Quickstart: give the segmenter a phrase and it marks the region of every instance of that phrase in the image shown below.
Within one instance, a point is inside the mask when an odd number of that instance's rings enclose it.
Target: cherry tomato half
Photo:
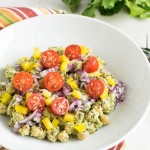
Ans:
[[[55,92],[60,90],[64,84],[63,78],[62,77],[60,73],[56,72],[49,72],[44,78],[44,85],[46,89],[52,92]]]
[[[43,52],[41,57],[41,61],[43,65],[47,68],[51,68],[56,67],[59,63],[59,56],[57,52],[53,50],[48,50],[44,52]]]
[[[65,51],[65,55],[70,59],[68,60],[80,59],[81,57],[81,49],[79,45],[72,44],[74,45],[68,45],[70,46],[66,47]]]
[[[91,73],[97,71],[99,67],[99,64],[97,58],[93,56],[90,56],[83,64],[83,70],[84,70],[89,73]]]
[[[102,80],[94,79],[92,80],[88,83],[88,84],[85,89],[86,89],[86,93],[92,98],[97,99],[103,94],[105,87],[105,86]]]
[[[44,109],[45,105],[45,103],[44,99],[41,94],[35,93],[33,94],[31,94],[28,99],[27,101],[27,105],[29,109],[33,111],[37,110],[41,110],[40,111]]]
[[[13,84],[16,89],[22,92],[26,92],[27,91],[32,87],[33,83],[33,78],[31,74],[27,72],[23,71],[22,71],[18,73],[14,76],[13,80]]]
[[[52,101],[52,102],[50,106],[51,111],[55,114],[58,115],[62,115],[66,114],[69,109],[69,103],[67,99],[63,97],[58,97],[56,98]]]

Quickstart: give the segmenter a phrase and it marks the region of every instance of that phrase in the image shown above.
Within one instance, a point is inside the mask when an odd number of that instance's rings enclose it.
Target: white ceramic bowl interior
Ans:
[[[98,20],[80,16],[70,15],[53,15],[49,16],[37,17],[20,22],[0,31],[0,77],[3,78],[3,69],[7,64],[14,65],[18,58],[25,56],[31,56],[33,51],[34,47],[39,47],[42,51],[46,50],[50,46],[66,46],[73,43],[77,44],[84,45],[92,50],[94,54],[99,56],[107,62],[107,67],[117,78],[125,83],[127,88],[126,93],[126,101],[120,105],[116,107],[115,111],[110,116],[111,120],[111,124],[100,129],[95,133],[91,135],[84,141],[72,140],[64,144],[58,142],[54,143],[51,143],[46,140],[42,141],[29,137],[23,137],[13,134],[7,124],[8,118],[5,116],[0,116],[0,144],[10,149],[17,150],[29,150],[33,149],[40,150],[42,149],[47,150],[51,149],[60,150],[96,150],[105,149],[115,144],[123,139],[133,130],[143,117],[148,108],[150,97],[149,91],[150,79],[150,70],[148,61],[138,46],[123,33],[112,26]]]

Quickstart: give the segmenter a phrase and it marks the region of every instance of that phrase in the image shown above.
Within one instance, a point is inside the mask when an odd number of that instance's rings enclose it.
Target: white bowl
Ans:
[[[10,149],[17,150],[29,150],[33,149],[40,150],[42,149],[47,150],[51,149],[60,150],[98,150],[110,147],[124,139],[139,123],[144,116],[148,108],[150,97],[149,91],[150,79],[150,69],[148,61],[135,42],[134,42],[127,36],[112,26],[98,20],[80,16],[70,15],[53,15],[47,16],[37,17],[20,22],[0,31],[0,66],[1,70],[8,64],[14,65],[18,58],[25,56],[31,56],[34,47],[40,47],[41,50],[46,50],[50,46],[65,46],[74,43],[84,45],[93,50],[94,53],[104,59],[107,64],[107,66],[117,78],[125,83],[127,87],[126,96],[126,101],[117,107],[114,112],[110,116],[111,120],[111,124],[100,129],[95,133],[91,135],[84,141],[72,140],[64,144],[58,142],[54,143],[50,143],[45,140],[41,141],[30,137],[22,137],[11,132],[7,124],[7,120],[6,116],[0,116],[0,144]],[[0,75],[2,78],[2,71]]]

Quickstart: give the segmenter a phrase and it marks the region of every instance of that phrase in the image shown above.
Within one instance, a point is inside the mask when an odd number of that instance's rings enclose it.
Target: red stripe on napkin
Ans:
[[[14,7],[20,10],[28,16],[29,18],[32,17],[38,16],[34,11],[29,8],[25,7]]]
[[[17,15],[23,19],[26,19],[25,15],[22,14],[24,13],[22,13],[17,10],[19,8],[16,8],[16,9],[12,7],[12,8],[9,7],[8,9],[12,10],[13,12],[17,14]]]

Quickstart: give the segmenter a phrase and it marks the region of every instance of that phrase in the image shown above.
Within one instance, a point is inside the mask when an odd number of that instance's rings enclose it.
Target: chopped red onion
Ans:
[[[22,96],[20,95],[18,95],[15,100],[12,106],[14,106],[20,103],[22,99]]]
[[[70,64],[68,67],[68,72],[74,72],[74,71],[76,67],[76,65],[74,64]]]
[[[34,111],[34,112],[23,120],[19,122],[19,124],[23,124],[26,123],[31,120],[36,116],[37,111]]]
[[[114,86],[115,87],[110,87],[110,91],[114,94],[115,94],[116,98],[116,105],[119,103],[124,101],[125,99],[125,86],[122,82],[117,82],[119,83]]]
[[[60,97],[64,97],[65,96],[63,92],[62,91],[58,91],[56,94]]]
[[[90,100],[92,104],[97,100],[94,99],[90,99]]]
[[[33,126],[36,124],[34,122],[30,120],[30,121],[27,122],[28,125],[32,127]]]
[[[80,81],[87,82],[87,83],[91,81],[90,80],[87,72],[86,71],[82,71],[80,75]]]
[[[16,134],[21,126],[17,121],[12,129],[12,132]]]
[[[38,81],[37,78],[34,78],[34,82],[36,86],[37,84],[38,88],[40,86]]]
[[[43,77],[45,77],[48,72],[48,70],[42,70],[44,71],[40,72],[40,76]]]
[[[62,91],[66,96],[71,92],[71,90],[70,86],[65,83],[63,86]]]
[[[38,75],[36,75],[32,74],[33,78],[39,79],[42,78]]]

